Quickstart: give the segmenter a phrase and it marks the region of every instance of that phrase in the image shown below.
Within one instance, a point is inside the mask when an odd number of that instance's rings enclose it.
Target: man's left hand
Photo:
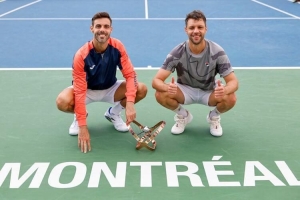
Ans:
[[[220,99],[218,98],[223,98],[225,95],[225,87],[221,82],[220,80],[217,80],[217,84],[214,90],[214,92],[215,98]]]

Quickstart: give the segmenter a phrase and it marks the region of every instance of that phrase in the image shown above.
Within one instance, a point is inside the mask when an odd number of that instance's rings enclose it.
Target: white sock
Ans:
[[[219,117],[221,113],[218,111],[216,107],[215,108],[215,109],[210,112],[209,116],[210,118],[215,117]]]
[[[181,105],[180,103],[179,106],[174,110],[173,111],[179,115],[184,116],[182,117],[187,117],[188,116],[188,112],[185,108],[184,109]]]
[[[110,113],[117,115],[121,114],[120,113],[124,108],[120,103],[119,101],[119,103],[115,105],[115,106],[111,108]]]

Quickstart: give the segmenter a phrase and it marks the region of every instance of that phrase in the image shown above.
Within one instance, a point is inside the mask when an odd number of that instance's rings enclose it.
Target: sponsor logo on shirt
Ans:
[[[93,65],[89,68],[92,70],[94,69],[95,65]]]

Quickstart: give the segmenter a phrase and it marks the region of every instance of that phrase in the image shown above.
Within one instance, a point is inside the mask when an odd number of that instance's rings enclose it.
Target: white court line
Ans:
[[[71,66],[70,68],[0,68],[0,71],[68,71],[72,70]],[[300,69],[300,66],[291,67],[287,66],[288,67],[233,67],[234,71],[235,69],[246,70],[275,70]],[[135,67],[135,70],[156,70],[160,69],[160,67]]]
[[[287,0],[289,1],[294,3],[294,0]],[[295,2],[298,4],[300,4],[300,2]]]
[[[254,2],[270,8],[277,11],[290,16],[296,18],[296,19],[300,19],[300,17],[284,11],[274,7],[258,1],[256,0],[251,0]]]
[[[39,2],[43,0],[38,0],[36,1],[35,1],[31,3],[27,4],[17,8],[5,13],[0,15],[0,17],[2,17],[16,11],[29,6]]]
[[[145,19],[148,19],[148,2],[149,1],[145,0]]]
[[[89,18],[0,18],[0,20],[5,21],[27,21],[25,20],[32,21],[41,21],[45,20],[60,21],[67,20],[65,21],[72,20],[92,20]],[[207,20],[294,20],[298,18],[290,17],[266,17],[264,18],[207,18]],[[112,18],[112,20],[117,20],[115,21],[121,20],[119,21],[124,21],[129,20],[127,21],[134,20],[144,20],[163,21],[179,20],[181,21],[185,19],[185,18],[142,18]]]
[[[5,1],[7,0],[0,0],[0,3]]]

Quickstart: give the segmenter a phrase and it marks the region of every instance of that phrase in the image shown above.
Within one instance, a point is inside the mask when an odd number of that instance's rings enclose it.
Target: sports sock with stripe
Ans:
[[[187,117],[188,116],[188,112],[185,108],[184,109],[181,105],[180,103],[179,106],[174,110],[173,111],[179,115],[184,116],[182,117]]]
[[[213,116],[219,117],[221,113],[218,111],[216,107],[214,107],[216,108],[212,110],[209,115],[210,118],[215,117]]]

